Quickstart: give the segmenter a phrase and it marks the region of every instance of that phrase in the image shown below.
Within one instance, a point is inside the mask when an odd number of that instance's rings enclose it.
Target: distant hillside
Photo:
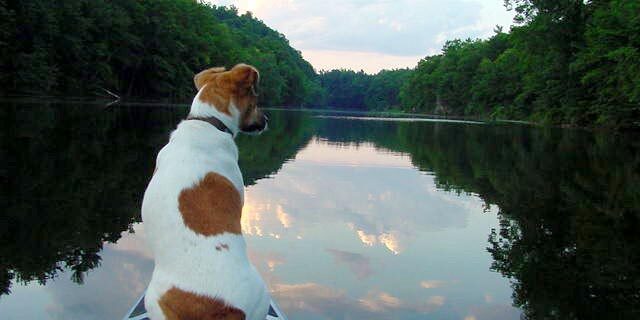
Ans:
[[[253,17],[250,13],[239,15],[236,9],[206,5],[193,0],[153,0],[141,1],[119,0],[79,0],[51,1],[27,0],[16,1],[0,0],[0,95],[17,94],[37,95],[90,96],[107,89],[129,98],[175,101],[187,101],[196,93],[192,81],[193,73],[210,66],[232,66],[240,61],[255,64],[262,73],[261,95],[264,105],[305,105],[312,101],[322,101],[322,92],[317,75],[310,64],[301,57],[300,53],[291,47],[284,36]]]

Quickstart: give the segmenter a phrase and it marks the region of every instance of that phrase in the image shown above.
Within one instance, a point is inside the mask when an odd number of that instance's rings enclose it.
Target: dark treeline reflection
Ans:
[[[500,229],[490,231],[488,249],[494,260],[491,268],[512,279],[514,305],[522,308],[526,319],[636,319],[640,313],[640,145],[633,136],[617,135],[607,133],[595,134],[576,130],[540,129],[523,126],[493,126],[440,123],[401,123],[377,121],[350,121],[323,118],[319,133],[321,137],[338,142],[373,142],[379,147],[408,153],[417,168],[434,173],[439,188],[477,194],[489,205],[497,205],[499,209]]]
[[[487,231],[489,251],[494,261],[490,268],[510,278],[513,284],[513,300],[528,319],[551,319],[636,318],[640,312],[640,157],[640,142],[627,135],[520,126],[419,122],[366,121],[315,117],[307,113],[271,111],[270,131],[258,137],[239,137],[240,163],[247,185],[275,173],[315,136],[333,143],[371,143],[380,148],[408,154],[416,168],[433,174],[439,189],[476,194],[487,203],[499,207],[500,229]],[[186,113],[186,108],[149,108],[120,106],[107,109],[84,105],[4,105],[0,112],[2,125],[2,150],[6,151],[0,177],[7,190],[3,194],[3,214],[0,226],[0,271],[3,292],[7,292],[13,279],[23,281],[37,279],[43,282],[65,268],[74,270],[74,280],[81,281],[83,273],[99,264],[99,252],[104,241],[115,242],[139,217],[139,206],[143,191],[153,169],[155,154],[168,139],[168,134]]]
[[[3,186],[0,225],[0,295],[9,293],[13,281],[23,282],[33,280],[44,283],[60,271],[71,270],[74,282],[82,283],[84,274],[100,264],[100,252],[104,242],[115,243],[133,222],[140,221],[139,210],[144,189],[154,169],[155,155],[168,139],[169,133],[187,113],[187,108],[118,106],[105,109],[101,105],[35,103],[31,104],[2,103],[0,108],[1,136],[3,155],[0,177]],[[245,185],[253,184],[258,179],[276,172],[287,159],[293,157],[299,149],[307,143],[311,135],[306,122],[291,113],[278,113],[272,116],[272,127],[268,134],[257,137],[240,138],[241,150],[241,164],[245,173]]]
[[[154,166],[153,156],[167,137],[167,130],[184,111],[167,109],[150,110],[130,108],[118,108],[103,110],[101,106],[74,104],[35,104],[31,105],[3,103],[0,109],[3,147],[5,151],[2,179],[5,186],[2,221],[0,225],[0,276],[2,280],[2,292],[7,294],[12,279],[23,281],[36,279],[43,283],[65,267],[73,270],[73,280],[82,283],[83,273],[100,264],[99,254],[103,241],[114,242],[120,238],[120,233],[128,228],[132,222],[139,220],[139,200]]]

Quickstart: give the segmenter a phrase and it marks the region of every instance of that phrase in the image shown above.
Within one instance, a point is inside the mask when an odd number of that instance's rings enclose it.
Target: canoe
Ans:
[[[144,293],[136,302],[127,314],[122,320],[149,320],[147,312],[144,305]],[[283,314],[275,302],[271,300],[269,311],[266,317],[266,320],[287,320],[286,316]]]

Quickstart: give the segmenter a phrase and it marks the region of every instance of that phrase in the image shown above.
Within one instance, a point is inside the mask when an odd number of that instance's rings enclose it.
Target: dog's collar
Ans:
[[[223,132],[229,133],[232,137],[233,135],[232,131],[222,122],[222,121],[215,117],[195,117],[189,116],[185,119],[188,120],[198,120],[206,122],[210,124],[219,130]]]

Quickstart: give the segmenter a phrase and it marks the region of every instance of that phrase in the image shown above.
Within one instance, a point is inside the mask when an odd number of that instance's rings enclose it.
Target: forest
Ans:
[[[301,57],[300,52],[291,48],[283,35],[271,29],[248,13],[240,15],[235,7],[218,7],[191,0],[163,0],[141,1],[119,0],[67,0],[62,2],[29,0],[14,1],[0,0],[0,63],[3,71],[0,75],[0,95],[70,96],[75,97],[102,95],[106,89],[126,98],[160,101],[188,102],[196,92],[192,81],[194,73],[211,66],[231,67],[238,62],[246,62],[257,66],[262,74],[261,94],[263,103],[269,105],[304,105],[311,101],[317,101],[321,90],[316,73],[311,65]]]
[[[266,106],[385,111],[390,110],[414,113],[486,119],[522,120],[546,124],[589,127],[640,128],[640,1],[612,0],[505,0],[505,6],[516,14],[513,27],[507,33],[498,25],[490,39],[455,39],[446,42],[440,54],[424,57],[414,69],[383,70],[374,75],[348,70],[316,71],[289,43],[284,35],[268,27],[249,12],[240,15],[236,8],[215,6],[194,0],[110,1],[71,0],[58,2],[0,0],[0,96],[32,95],[43,96],[88,97],[104,94],[105,89],[129,99],[187,103],[195,93],[191,80],[194,73],[208,66],[231,66],[240,61],[255,65],[263,73],[260,91],[262,104]]]
[[[516,12],[515,25],[508,34],[497,26],[494,36],[487,40],[453,40],[446,43],[441,54],[422,59],[408,80],[401,88],[400,99],[405,110],[466,116],[527,120],[543,123],[579,126],[601,126],[619,128],[640,128],[640,22],[640,1],[614,0],[595,0],[591,1],[573,0],[505,0],[505,5]]]

